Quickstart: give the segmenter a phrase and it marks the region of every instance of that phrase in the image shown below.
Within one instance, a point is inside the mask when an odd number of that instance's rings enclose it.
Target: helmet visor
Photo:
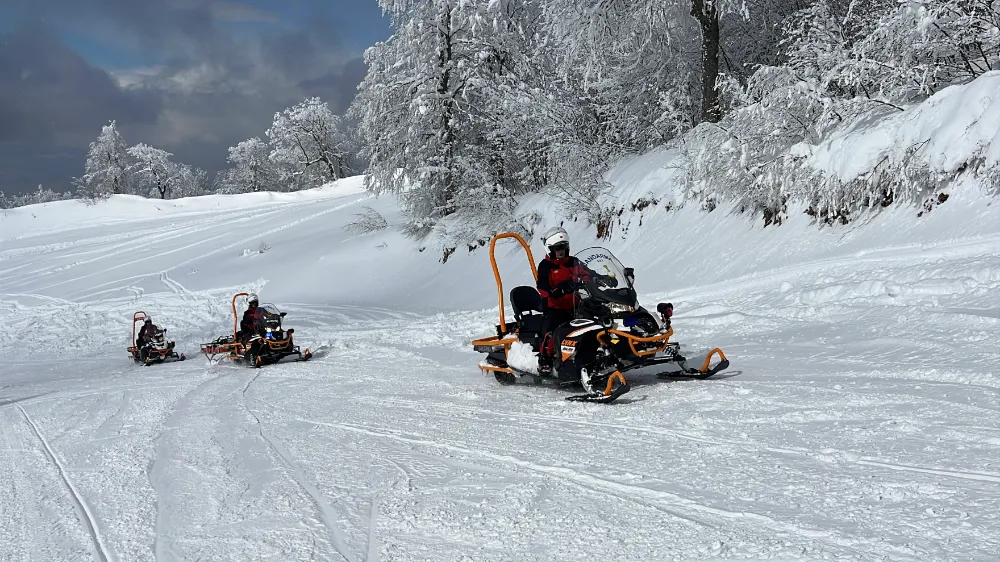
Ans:
[[[564,257],[568,255],[570,246],[568,242],[563,241],[549,246],[550,254],[557,257]]]

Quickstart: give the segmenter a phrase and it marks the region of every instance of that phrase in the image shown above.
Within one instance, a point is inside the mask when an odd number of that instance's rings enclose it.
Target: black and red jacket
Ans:
[[[140,329],[138,334],[137,339],[141,341],[146,342],[150,341],[152,337],[156,331],[156,326],[152,324],[144,324]]]
[[[559,259],[555,259],[547,255],[540,263],[537,269],[538,276],[537,283],[538,292],[545,300],[548,308],[572,311],[575,306],[575,293],[571,291],[565,294],[557,296],[552,295],[552,291],[567,281],[580,281],[589,278],[589,272],[576,257],[572,256]]]
[[[264,311],[259,307],[249,307],[244,313],[241,323],[241,329],[243,333],[248,335],[252,333],[260,332],[263,328]]]

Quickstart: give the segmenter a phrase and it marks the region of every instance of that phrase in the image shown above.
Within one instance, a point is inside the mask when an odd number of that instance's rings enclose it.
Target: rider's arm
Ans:
[[[578,259],[574,257],[573,268],[575,280],[585,282],[590,281],[590,272]]]
[[[546,260],[542,260],[537,269],[537,276],[538,274],[536,285],[538,291],[542,298],[548,298],[552,288],[549,283],[550,263]]]

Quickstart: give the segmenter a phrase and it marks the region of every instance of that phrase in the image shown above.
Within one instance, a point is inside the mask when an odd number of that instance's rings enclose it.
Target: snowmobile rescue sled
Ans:
[[[222,336],[213,341],[201,345],[201,352],[213,363],[226,359],[256,367],[276,363],[288,357],[295,356],[295,361],[306,361],[313,355],[308,347],[303,351],[293,343],[294,328],[283,329],[282,320],[287,313],[279,311],[274,304],[263,304],[259,307],[263,310],[263,325],[257,333],[242,333],[239,329],[239,317],[236,304],[238,298],[248,296],[248,293],[241,292],[234,295],[232,299],[232,310],[234,319],[233,334]]]
[[[664,378],[708,378],[730,366],[721,348],[712,349],[699,369],[688,367],[677,343],[668,341],[674,333],[671,325],[673,306],[669,303],[658,303],[656,316],[637,304],[633,268],[625,268],[609,250],[599,247],[586,248],[575,255],[586,271],[571,283],[577,298],[574,320],[555,329],[552,375],[543,376],[538,373],[537,353],[542,342],[543,299],[534,286],[519,286],[511,290],[510,298],[515,320],[508,323],[505,318],[503,285],[494,254],[496,243],[504,238],[514,238],[523,248],[537,282],[537,270],[529,245],[517,233],[503,233],[494,237],[490,244],[490,257],[498,289],[499,319],[495,335],[471,341],[475,350],[487,354],[478,366],[485,372],[492,372],[500,384],[514,384],[519,377],[530,377],[537,381],[551,379],[565,387],[582,385],[587,394],[568,397],[567,400],[610,403],[631,389],[623,374],[632,370],[668,364],[675,368],[656,374]],[[717,355],[720,361],[711,367],[711,359]]]
[[[130,358],[134,361],[148,366],[154,363],[160,363],[185,360],[184,354],[175,352],[175,342],[166,340],[165,335],[167,329],[158,327],[142,347],[136,347],[136,326],[146,321],[148,315],[142,311],[136,311],[133,316],[131,345],[127,348]]]

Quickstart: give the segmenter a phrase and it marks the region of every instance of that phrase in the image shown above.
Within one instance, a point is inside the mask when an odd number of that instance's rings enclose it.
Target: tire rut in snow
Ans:
[[[154,460],[147,469],[149,481],[157,496],[155,543],[153,547],[157,560],[185,559],[212,553],[231,559],[260,559],[280,550],[282,558],[306,559],[311,557],[358,562],[347,547],[345,536],[336,526],[337,515],[314,486],[298,473],[289,455],[277,441],[262,433],[260,424],[241,398],[257,372],[237,367],[216,367],[224,372],[205,381],[176,401],[156,444]]]
[[[325,426],[414,445],[439,449],[468,456],[477,456],[526,470],[582,489],[591,494],[597,494],[664,513],[680,522],[727,533],[746,543],[759,543],[767,534],[760,531],[762,527],[780,536],[798,536],[822,545],[825,550],[859,560],[878,560],[886,556],[899,560],[917,560],[904,552],[872,553],[867,549],[875,545],[859,544],[832,532],[807,528],[757,513],[742,511],[734,511],[708,506],[674,493],[615,481],[572,468],[542,464],[509,455],[490,452],[409,432],[405,433],[345,423],[312,421],[298,418],[301,423]]]
[[[78,492],[66,473],[65,469],[47,440],[43,435],[33,420],[19,403],[15,405],[34,435],[38,438],[46,456],[55,466],[61,480],[67,489],[78,518],[92,540],[95,558],[102,562],[106,562],[110,560],[98,527],[88,505],[84,499]]]
[[[324,497],[322,493],[306,479],[305,475],[297,468],[291,456],[280,442],[266,431],[258,416],[250,407],[247,401],[247,392],[261,374],[259,371],[247,383],[242,391],[243,405],[250,416],[255,420],[260,437],[264,440],[285,466],[287,475],[312,499],[318,509],[322,522],[329,532],[331,544],[337,552],[348,562],[357,562],[357,558],[350,554],[350,549],[347,544],[345,535],[336,522],[337,512]]]

